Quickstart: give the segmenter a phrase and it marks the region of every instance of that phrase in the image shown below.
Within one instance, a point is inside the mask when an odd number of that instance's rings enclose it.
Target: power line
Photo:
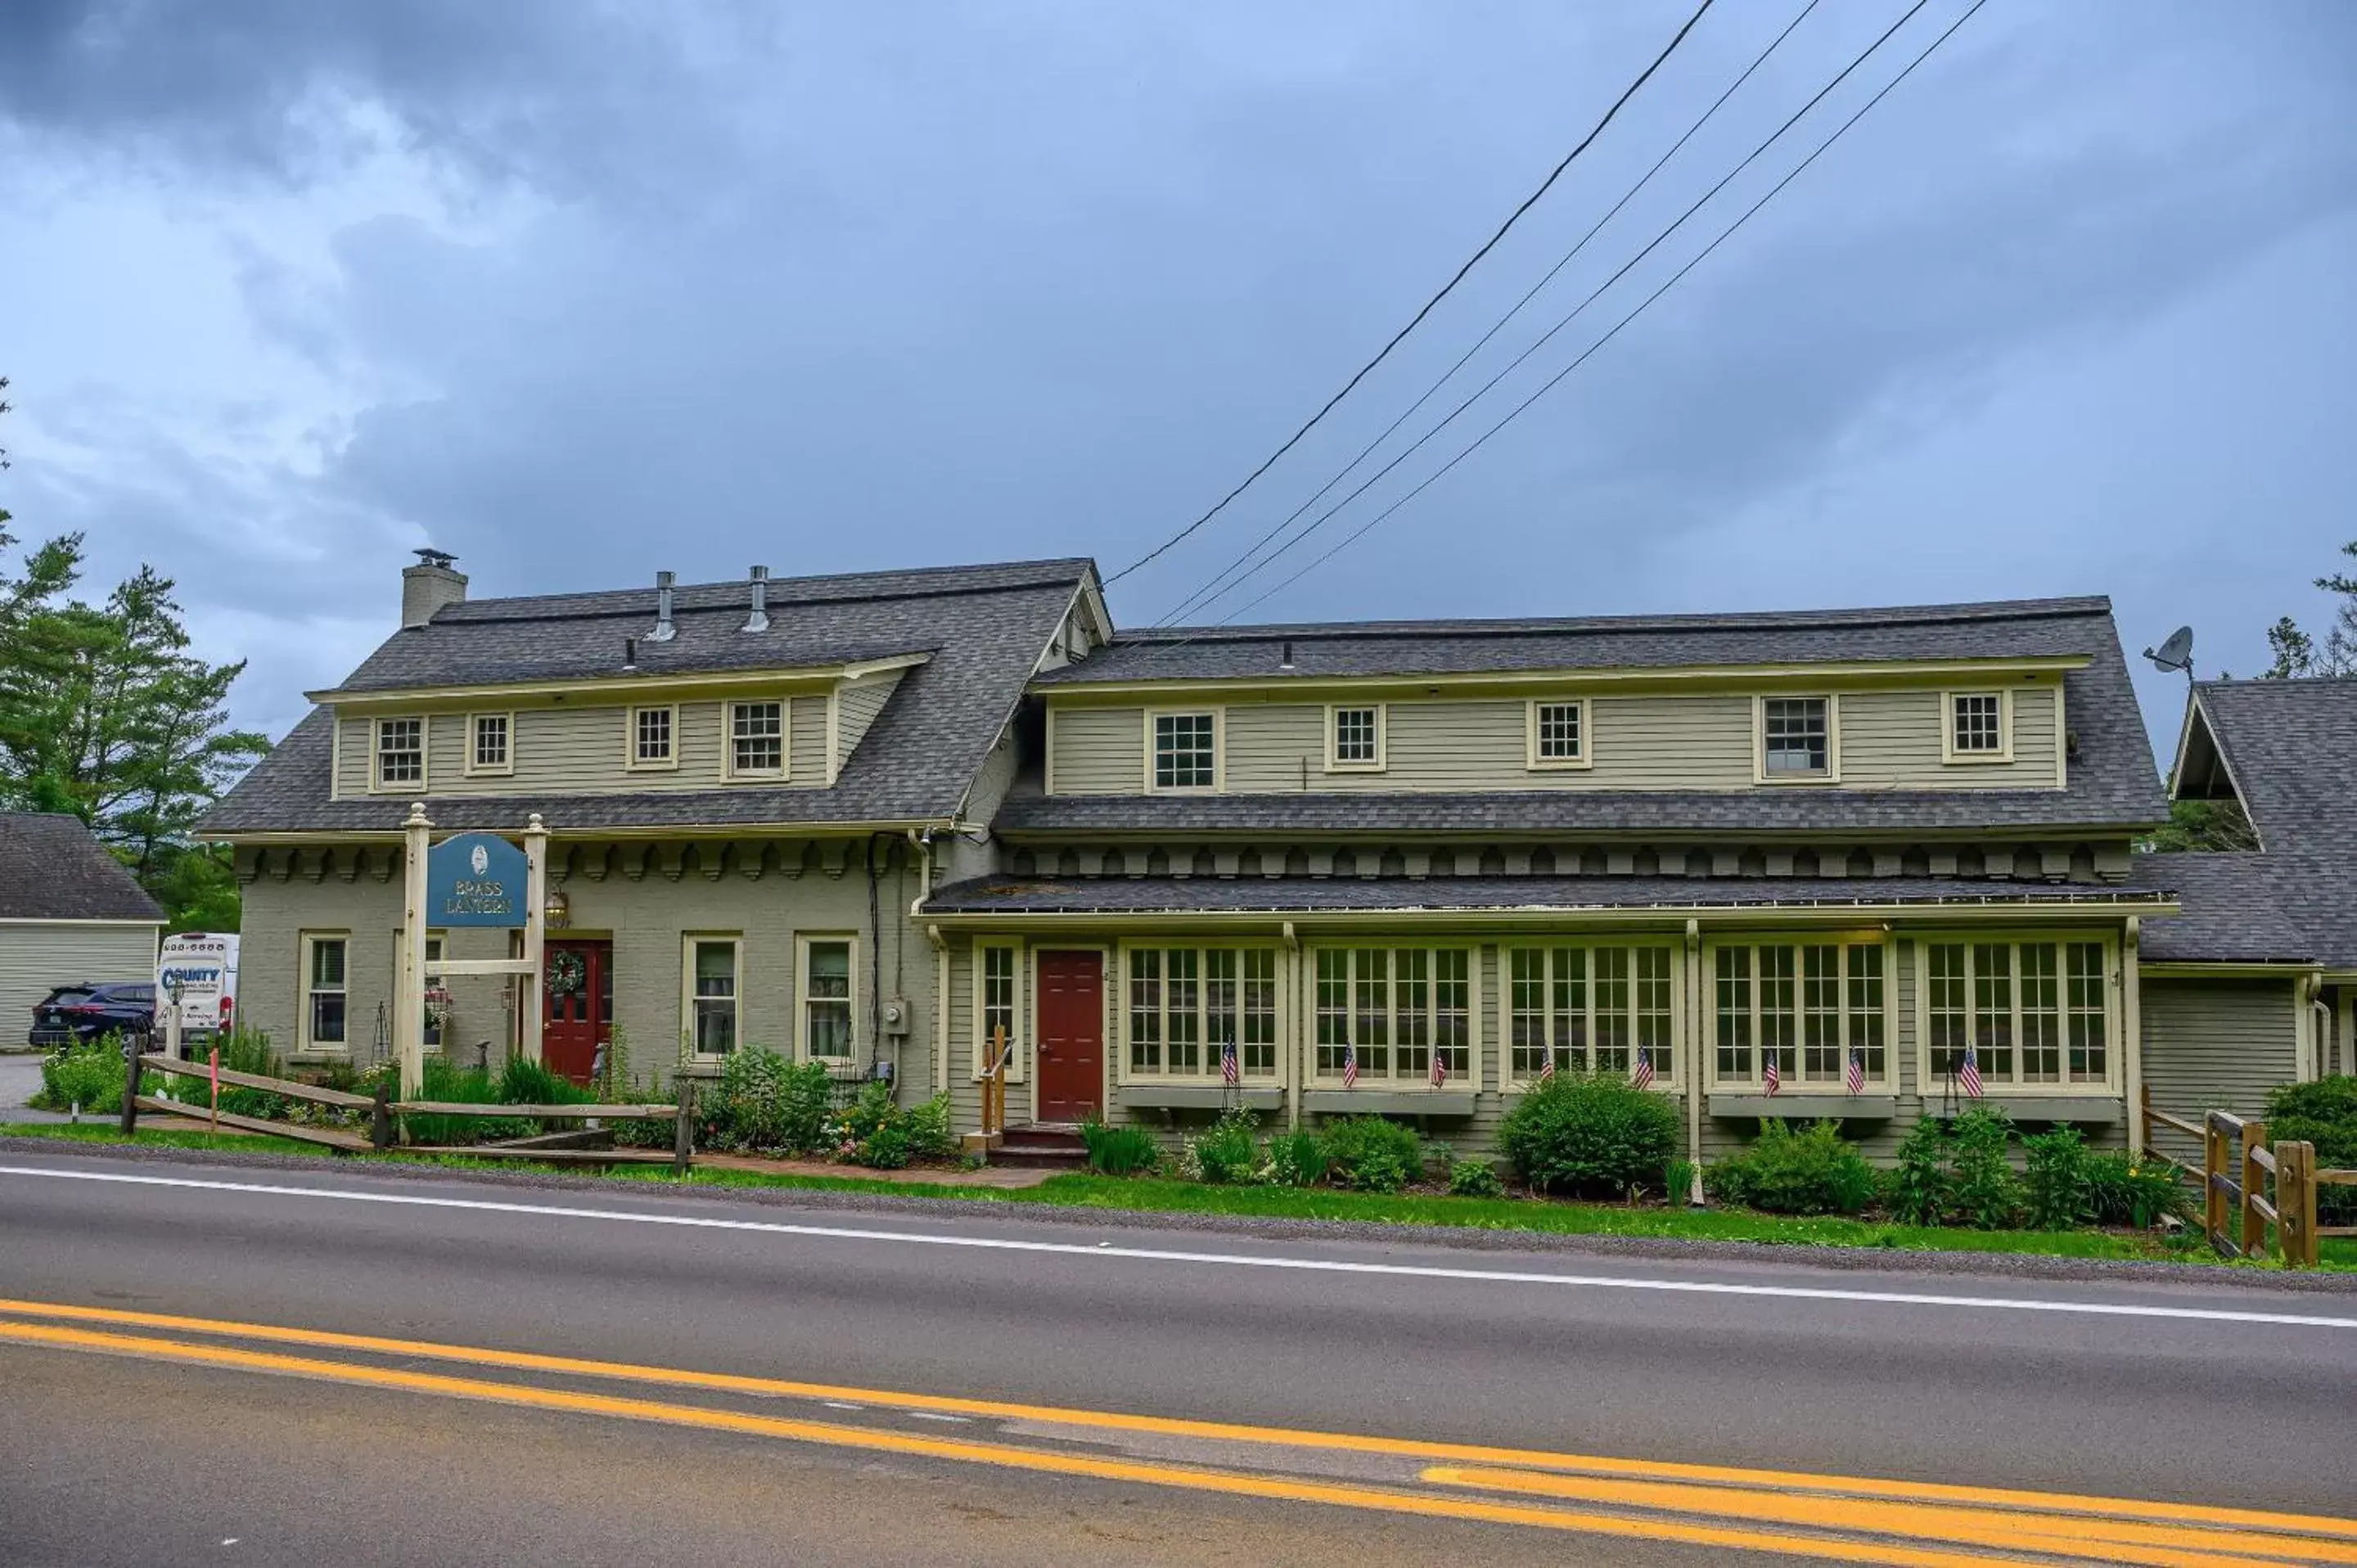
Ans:
[[[1293,550],[1436,436],[1439,435],[1607,293],[1770,148],[1921,10],[1929,0],[1918,0],[1737,165],[1587,296],[1435,424],[1343,498],[1216,592],[1200,591],[1187,601],[1189,607],[1206,608]]]
[[[1501,317],[1438,378],[1326,483],[1200,588],[1160,617],[1156,625],[1173,624],[1225,583],[1226,578],[1309,510],[1411,418],[1536,297],[1703,127],[1817,6],[1821,0],[1806,0],[1804,6],[1690,126],[1584,235]]]
[[[1705,0],[1644,70],[1623,91],[1587,134],[1552,170],[1541,183],[1373,358],[1361,366],[1327,403],[1241,482],[1204,513],[1167,540],[1104,580],[1107,587],[1149,563],[1204,526],[1283,457],[1398,346],[1501,241],[1612,122],[1621,109],[1682,44],[1716,0]]]
[[[1275,595],[1358,540],[1409,501],[1505,427],[1611,339],[1747,222],[1921,64],[1982,7],[1987,0],[1976,0],[1910,62],[1805,158],[1690,261],[1586,350],[1459,453],[1402,497],[1316,558],[1218,623],[1223,626]]]

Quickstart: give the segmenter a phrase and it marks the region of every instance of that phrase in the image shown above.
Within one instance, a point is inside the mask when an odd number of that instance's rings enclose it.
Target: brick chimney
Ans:
[[[468,579],[454,569],[455,556],[438,550],[425,548],[415,551],[419,563],[403,571],[402,624],[404,629],[424,628],[442,607],[464,601]]]

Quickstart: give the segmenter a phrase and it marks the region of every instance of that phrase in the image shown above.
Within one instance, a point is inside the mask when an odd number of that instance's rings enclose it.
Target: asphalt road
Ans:
[[[1960,1541],[2006,1561],[2057,1561],[1991,1488],[2335,1516],[2357,1514],[2357,1295],[1781,1268],[1077,1226],[994,1216],[952,1221],[629,1191],[544,1191],[498,1184],[5,1154],[0,1181],[0,1563],[649,1561],[1412,1563],[1925,1562],[1923,1541]],[[2235,1563],[2266,1521],[2175,1543],[2136,1536],[2200,1524],[2131,1524],[2068,1561]],[[1647,1470],[1662,1462],[1713,1467],[1691,1477]],[[1835,1545],[1779,1531],[1842,1530]]]

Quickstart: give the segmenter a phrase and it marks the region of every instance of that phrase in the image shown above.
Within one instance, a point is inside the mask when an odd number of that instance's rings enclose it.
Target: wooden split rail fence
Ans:
[[[2320,1226],[2318,1221],[2318,1188],[2326,1185],[2357,1186],[2357,1170],[2318,1168],[2312,1143],[2294,1139],[2269,1144],[2265,1121],[2214,1110],[2203,1112],[2198,1122],[2155,1109],[2147,1091],[2142,1105],[2147,1147],[2163,1128],[2201,1143],[2202,1153],[2200,1180],[2204,1233],[2213,1248],[2226,1257],[2261,1258],[2267,1254],[2268,1227],[2274,1227],[2277,1254],[2287,1264],[2315,1266],[2323,1237],[2357,1237],[2357,1226]]]
[[[680,1079],[680,1104],[506,1104],[394,1100],[386,1082],[366,1095],[284,1079],[219,1069],[217,1081],[223,1087],[253,1090],[349,1112],[368,1112],[367,1133],[223,1112],[203,1105],[134,1092],[124,1094],[121,1131],[132,1133],[141,1111],[204,1119],[242,1132],[259,1133],[321,1145],[339,1154],[392,1152],[587,1165],[670,1164],[683,1175],[694,1166],[694,1080]],[[395,1118],[406,1115],[565,1122],[670,1121],[674,1123],[673,1150],[610,1148],[611,1131],[593,1126],[473,1144],[414,1144]],[[210,1065],[146,1052],[135,1058],[142,1069],[211,1082],[216,1075]]]

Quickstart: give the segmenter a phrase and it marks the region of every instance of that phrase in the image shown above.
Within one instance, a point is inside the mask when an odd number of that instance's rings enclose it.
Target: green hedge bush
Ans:
[[[1875,1197],[1876,1172],[1854,1144],[1842,1138],[1838,1122],[1824,1120],[1798,1132],[1781,1120],[1764,1121],[1759,1139],[1747,1149],[1715,1164],[1706,1178],[1726,1199],[1767,1212],[1809,1215],[1857,1214]]]
[[[1414,1130],[1381,1116],[1371,1115],[1336,1120],[1320,1128],[1320,1136],[1332,1175],[1343,1185],[1359,1190],[1395,1193],[1422,1174],[1424,1148]]]
[[[834,1083],[823,1062],[794,1064],[774,1049],[750,1045],[729,1054],[717,1079],[697,1085],[698,1144],[724,1151],[776,1156],[800,1156],[829,1152]]]
[[[1260,1164],[1257,1139],[1257,1115],[1248,1109],[1238,1107],[1226,1110],[1210,1130],[1186,1141],[1181,1167],[1198,1179],[1215,1184],[1247,1182],[1254,1177]]]
[[[1265,1145],[1265,1158],[1261,1178],[1275,1186],[1314,1187],[1325,1178],[1332,1162],[1325,1143],[1314,1133],[1306,1129],[1273,1134]]]
[[[2357,1076],[2331,1075],[2309,1082],[2283,1085],[2271,1091],[2266,1105],[2269,1142],[2304,1141],[2313,1144],[2319,1168],[2357,1169]],[[2330,1225],[2357,1224],[2357,1187],[2334,1184],[2318,1187],[2319,1222]]]
[[[1505,1197],[1505,1186],[1493,1165],[1482,1160],[1464,1160],[1454,1163],[1449,1169],[1448,1190],[1452,1196],[1480,1198],[1495,1198]]]
[[[899,1106],[892,1082],[870,1079],[834,1124],[838,1151],[853,1162],[871,1168],[898,1169],[918,1161],[944,1161],[956,1153],[956,1140],[950,1127],[949,1096],[945,1093],[914,1106]]]
[[[1622,1075],[1560,1073],[1526,1091],[1501,1123],[1499,1146],[1534,1191],[1581,1197],[1620,1197],[1658,1185],[1678,1142],[1677,1110],[1663,1097],[1634,1087]]]

